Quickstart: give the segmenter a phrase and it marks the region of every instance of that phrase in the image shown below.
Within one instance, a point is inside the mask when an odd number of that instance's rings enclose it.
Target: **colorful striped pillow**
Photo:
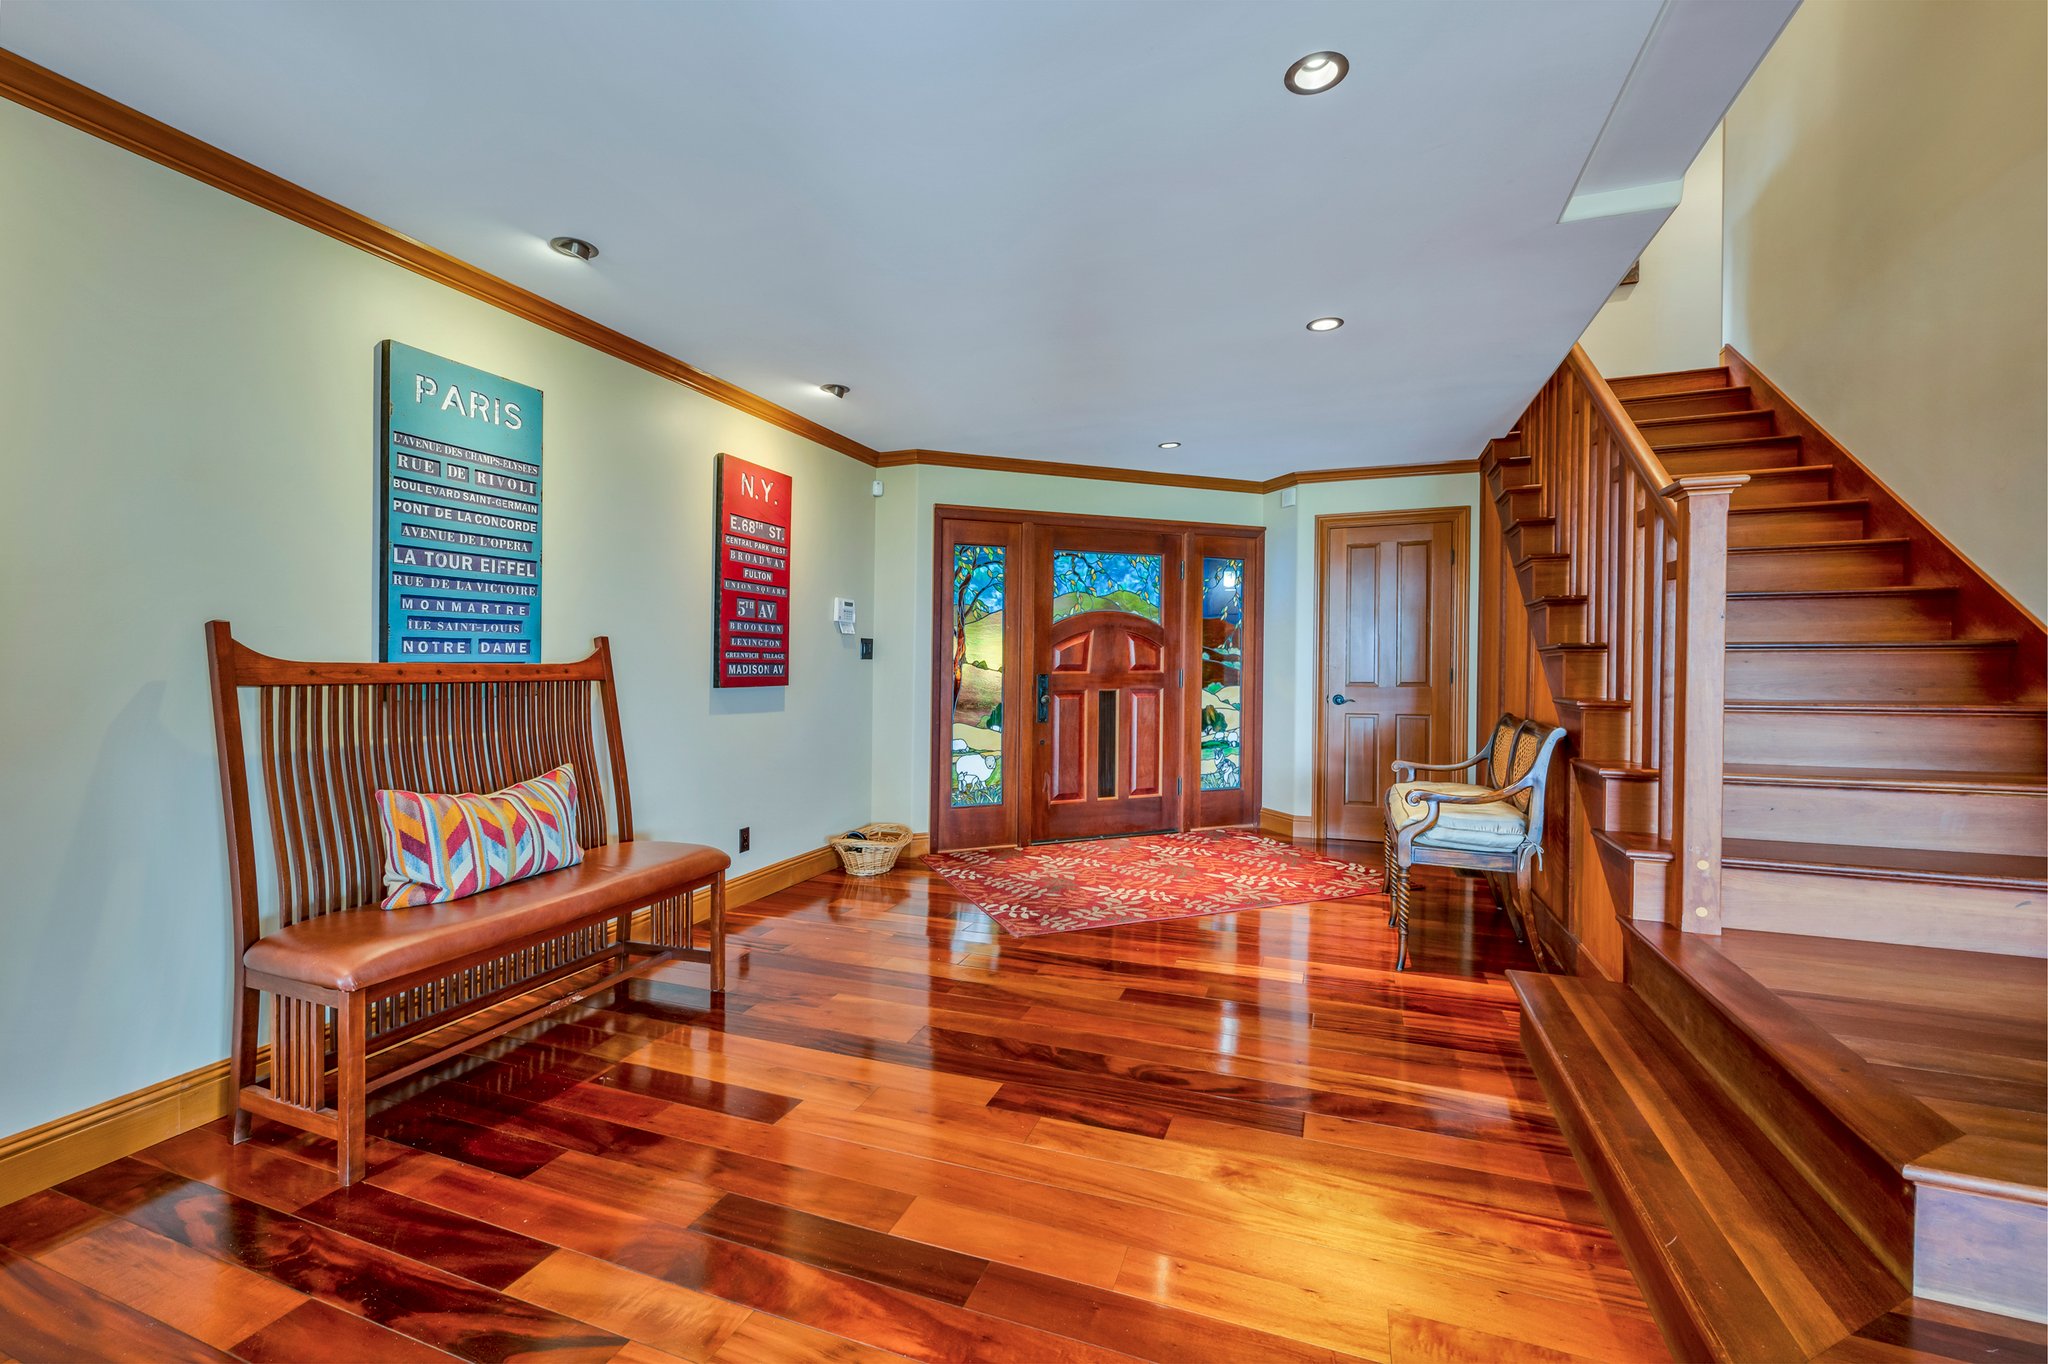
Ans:
[[[577,793],[574,766],[565,764],[539,777],[488,795],[447,795],[378,789],[375,798],[385,849],[383,908],[390,909],[430,904],[468,896],[496,886],[580,863],[584,855],[576,834]]]

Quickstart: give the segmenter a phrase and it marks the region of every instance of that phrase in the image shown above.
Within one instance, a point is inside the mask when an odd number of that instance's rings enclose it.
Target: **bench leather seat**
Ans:
[[[279,978],[348,992],[372,987],[508,945],[555,928],[564,928],[656,902],[727,869],[731,860],[723,851],[703,845],[638,840],[588,849],[581,863],[457,900],[389,911],[375,904],[326,914],[267,934],[250,945],[243,958],[248,969]]]

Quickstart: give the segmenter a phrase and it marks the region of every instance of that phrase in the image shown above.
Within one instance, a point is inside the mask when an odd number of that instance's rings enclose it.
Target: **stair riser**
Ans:
[[[1752,477],[1750,482],[1737,488],[1731,496],[1731,506],[1737,510],[1776,504],[1827,500],[1832,494],[1832,469],[1828,466],[1795,466],[1783,476]],[[1764,471],[1752,470],[1745,472],[1759,473]]]
[[[1533,621],[1539,647],[1545,645],[1583,642],[1585,637],[1586,605],[1582,602],[1540,603],[1533,608]]]
[[[1612,391],[1625,402],[1642,397],[1699,390],[1732,388],[1732,382],[1728,371],[1724,366],[1705,369],[1637,376],[1626,376],[1607,380]]]
[[[1538,557],[1517,565],[1517,575],[1523,589],[1525,599],[1566,594],[1568,590],[1567,577],[1568,569],[1566,561],[1561,557]]]
[[[1494,469],[1492,476],[1498,490],[1524,486],[1534,482],[1533,461],[1516,458],[1501,460]]]
[[[1769,412],[1738,415],[1703,415],[1666,425],[1656,424],[1640,429],[1653,448],[1690,443],[1749,439],[1777,435],[1775,416]],[[1647,414],[1634,414],[1640,423]]]
[[[1578,649],[1555,651],[1547,649],[1542,653],[1546,675],[1559,695],[1577,697],[1601,696],[1605,685],[1607,662],[1606,650]]]
[[[2017,955],[2048,956],[2048,897],[2040,891],[2001,886],[1968,885],[1724,866],[1723,927]]]
[[[1902,585],[1905,581],[1905,546],[1893,544],[1847,546],[1785,551],[1771,554],[1731,555],[1728,564],[1729,591],[1811,590]]]
[[[2009,699],[2014,672],[2011,648],[1960,644],[1943,648],[1886,650],[1879,646],[1868,649],[1730,649],[1727,655],[1726,694],[1730,699],[1763,701],[1823,699],[1834,701],[1892,701],[1970,703]]]
[[[1539,484],[1527,484],[1504,489],[1497,499],[1504,523],[1511,526],[1526,518],[1542,515],[1542,490]]]
[[[1624,399],[1624,403],[1632,418],[1639,422],[1643,420],[1735,412],[1754,410],[1757,405],[1752,390],[1746,386],[1725,388],[1680,396]]]
[[[2039,713],[1971,714],[1966,715],[1826,712],[1809,710],[1764,712],[1728,711],[1725,732],[1726,762],[1827,767],[1865,767],[1903,770],[2048,772],[2048,724]]]
[[[1789,642],[1812,641],[1845,642],[1948,639],[1952,637],[1954,600],[1951,594],[1888,597],[1730,599],[1727,614],[1727,638],[1732,642]]]
[[[1535,521],[1517,523],[1507,531],[1510,560],[1525,558],[1533,554],[1545,554],[1553,551],[1556,528],[1554,522]]]
[[[1865,510],[1860,507],[1779,509],[1767,507],[1734,513],[1729,520],[1729,545],[1739,547],[1857,539],[1865,535]]]
[[[1595,828],[1614,833],[1652,834],[1656,832],[1658,785],[1656,779],[1583,772],[1580,776],[1580,793],[1584,808]]]
[[[1784,1160],[1790,1187],[1807,1186],[1834,1209],[1903,1285],[1909,1274],[1913,1232],[1912,1189],[1903,1176],[1845,1125],[1766,1052],[1756,1045],[1677,969],[1633,931],[1624,930],[1626,977],[1628,983],[1721,1085],[1728,1098],[1772,1143]]]
[[[1591,761],[1621,761],[1627,753],[1629,720],[1627,708],[1601,704],[1580,706],[1560,697],[1561,722],[1576,736],[1578,756]]]
[[[2048,800],[2041,795],[1945,790],[1880,790],[1818,786],[1804,783],[1765,784],[1746,779],[1724,784],[1724,833],[1726,837],[1814,843],[1847,842],[1855,845],[1953,851],[2042,855],[2048,823]]]
[[[1756,470],[1793,467],[1801,464],[1802,445],[1795,439],[1788,438],[1763,445],[1741,447],[1734,450],[1678,451],[1660,452],[1659,457],[1669,473],[1677,476],[1726,472],[1747,472]]]
[[[2048,1320],[2048,1282],[2043,1281],[2042,1266],[2048,1263],[2048,1215],[2037,1205],[1951,1188],[1923,1185],[1918,1189],[1914,1289],[1919,1296],[2039,1322]]]

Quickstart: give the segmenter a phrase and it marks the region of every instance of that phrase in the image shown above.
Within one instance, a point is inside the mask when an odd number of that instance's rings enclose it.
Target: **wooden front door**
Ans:
[[[1456,651],[1463,636],[1463,594],[1455,581],[1457,544],[1465,526],[1463,511],[1416,515],[1416,519],[1332,518],[1319,522],[1322,605],[1319,706],[1318,813],[1321,837],[1378,842],[1383,832],[1382,797],[1394,759],[1443,763],[1465,755],[1452,750],[1463,741],[1462,705],[1455,696]]]
[[[1024,817],[1030,842],[1139,833],[1180,827],[1181,694],[1181,536],[1149,532],[1051,526],[1039,528],[1033,557],[1033,695],[1036,782]]]

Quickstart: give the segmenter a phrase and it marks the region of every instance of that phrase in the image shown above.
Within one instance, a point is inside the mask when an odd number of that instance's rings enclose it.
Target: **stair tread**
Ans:
[[[2036,702],[1977,702],[1886,700],[1861,701],[1855,700],[1731,700],[1725,703],[1725,708],[1750,712],[1801,712],[1822,711],[1834,713],[1930,716],[1936,715],[1978,716],[2020,714],[2048,717],[2048,704]]]
[[[1955,594],[1959,588],[1948,584],[1906,584],[1843,588],[1748,589],[1732,590],[1726,594],[1731,599],[1860,598],[1867,597],[1890,598]]]
[[[1656,427],[1697,422],[1743,419],[1774,415],[1771,408],[1748,408],[1696,414],[1684,414],[1668,417],[1644,417],[1636,419],[1636,425],[1640,428]],[[1703,392],[1723,392],[1727,390],[1704,390]]]
[[[2048,1328],[2034,1322],[1915,1296],[1900,1303],[1815,1359],[1815,1364],[1888,1364],[1923,1359],[1946,1361],[1959,1358],[2038,1359],[2048,1355]]]
[[[1756,504],[1732,507],[1729,514],[1733,516],[1748,516],[1820,509],[1835,509],[1851,507],[1869,507],[1869,500],[1864,498],[1831,498],[1779,503]]]
[[[1894,1083],[1867,1060],[1757,978],[1723,950],[1720,935],[1695,934],[1657,921],[1623,920],[1624,931],[1663,960],[1722,1021],[1766,1055],[1785,1074],[1897,1171],[1943,1148],[1962,1134],[1951,1123]]]
[[[2039,887],[2048,883],[2048,857],[2013,854],[1728,838],[1723,841],[1722,865],[1752,868],[1798,870],[1870,876],[1875,878]]]
[[[1639,395],[1622,399],[1624,404],[1640,402],[1646,403],[1672,400],[1693,399],[1726,394],[1733,391],[1749,391],[1749,386],[1728,384],[1654,394]],[[1658,376],[1634,376],[1639,377],[1662,377]]]
[[[1720,440],[1684,442],[1654,447],[1659,455],[1676,453],[1681,454],[1715,450],[1753,448],[1801,442],[1802,438],[1796,435],[1777,434],[1764,436],[1736,437]]]
[[[2048,794],[2048,774],[1996,771],[1890,769],[1751,764],[1728,764],[1724,769],[1726,781],[1859,787],[1976,790],[2024,794]]]
[[[1729,556],[1765,554],[1861,547],[1865,548],[1910,546],[1911,541],[1905,537],[1858,537],[1844,540],[1816,540],[1749,546],[1729,546]]]
[[[1823,650],[1861,651],[1874,649],[1889,650],[1944,650],[2012,647],[2018,643],[2014,638],[1987,636],[1928,640],[1808,641],[1731,641],[1725,646],[1731,651],[1738,650],[1756,651]]]
[[[1684,1312],[1685,1323],[1664,1322],[1668,1334],[1692,1333],[1715,1359],[1807,1359],[1886,1310],[1903,1292],[1870,1252],[1820,1200],[1790,1178],[1766,1140],[1732,1107],[1719,1087],[1641,998],[1623,984],[1512,971],[1535,1061],[1576,1149],[1589,1146],[1588,1175],[1612,1204],[1615,1221],[1632,1256],[1655,1258],[1649,1274],[1666,1292],[1650,1295]]]
[[[2030,1119],[2038,1113],[2039,1069],[2048,1051],[2048,963],[2037,958],[1752,930],[1728,930],[1715,943],[1717,953],[1870,1063],[1883,1080],[1912,1095],[1959,1131],[1955,1137],[1906,1161],[1902,1168],[1913,1182],[2040,1205],[2048,1203],[2048,1144]]]

